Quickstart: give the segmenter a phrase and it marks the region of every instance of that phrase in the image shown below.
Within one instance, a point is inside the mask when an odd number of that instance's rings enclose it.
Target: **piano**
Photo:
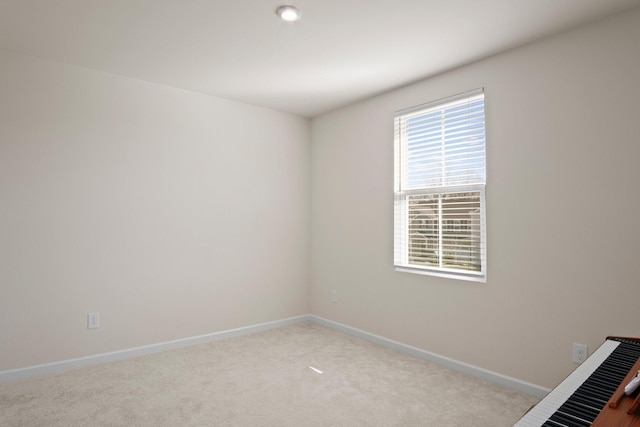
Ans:
[[[535,406],[528,411],[513,427],[640,427],[640,398],[637,391],[630,396],[624,395],[624,388],[640,369],[640,338],[608,337],[603,344],[574,371]]]

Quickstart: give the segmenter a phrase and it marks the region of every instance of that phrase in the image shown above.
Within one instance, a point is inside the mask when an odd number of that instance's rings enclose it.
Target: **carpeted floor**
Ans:
[[[298,324],[249,335],[71,371],[50,376],[0,383],[0,425],[5,426],[269,426],[439,426],[499,427],[512,425],[539,399],[490,383],[486,382],[342,333],[311,322]]]

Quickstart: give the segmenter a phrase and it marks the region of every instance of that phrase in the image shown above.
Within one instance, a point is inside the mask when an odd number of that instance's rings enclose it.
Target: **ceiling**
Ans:
[[[311,117],[341,106],[409,83],[605,16],[640,6],[639,0],[227,0],[0,0],[0,48],[61,62],[99,70]],[[281,4],[292,4],[302,11],[302,19],[294,23],[283,22],[274,13]]]

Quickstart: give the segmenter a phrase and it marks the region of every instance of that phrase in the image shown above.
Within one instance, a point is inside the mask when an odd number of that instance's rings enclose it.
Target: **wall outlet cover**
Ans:
[[[575,343],[573,343],[573,362],[576,363],[582,363],[587,359],[588,355],[588,349],[587,345]]]
[[[100,316],[99,312],[94,312],[92,313],[88,313],[87,318],[87,325],[88,329],[95,329],[100,327]]]

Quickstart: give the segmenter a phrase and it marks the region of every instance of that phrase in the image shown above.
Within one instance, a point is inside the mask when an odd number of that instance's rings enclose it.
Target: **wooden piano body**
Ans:
[[[570,375],[516,423],[515,427],[640,427],[640,390],[636,390],[631,396],[624,395],[624,388],[640,370],[640,338],[608,337],[602,345]]]

